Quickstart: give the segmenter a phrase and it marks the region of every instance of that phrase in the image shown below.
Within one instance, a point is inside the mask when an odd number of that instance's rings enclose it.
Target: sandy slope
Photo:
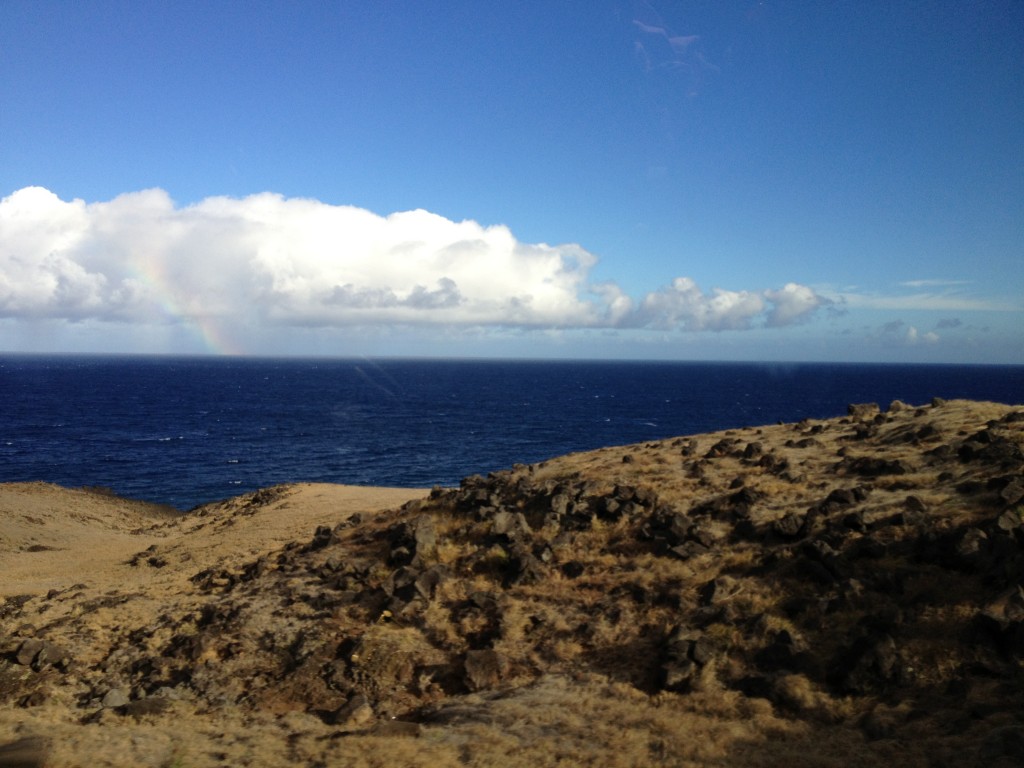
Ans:
[[[275,549],[296,538],[304,537],[319,525],[333,525],[355,513],[373,513],[393,508],[425,494],[425,490],[304,483],[262,490],[257,497],[270,503],[249,504],[254,494],[204,506],[190,514],[181,514],[170,508],[120,498],[101,492],[66,488],[44,483],[0,483],[0,597],[68,589],[76,584],[99,594],[113,588],[146,589],[151,583],[162,588],[187,575],[220,562],[228,564]],[[160,557],[168,564],[158,569],[129,565],[132,556],[152,548],[145,558]]]
[[[425,495],[423,490],[306,483],[275,487],[202,507],[186,515],[162,506],[123,499],[102,492],[66,488],[44,483],[0,483],[0,596],[15,606],[26,598],[17,630],[26,635],[35,624],[73,628],[60,638],[75,649],[77,663],[98,664],[108,647],[103,640],[116,636],[122,627],[146,626],[163,610],[187,611],[202,602],[189,578],[203,569],[235,567],[296,539],[306,539],[319,525],[333,525],[356,514],[370,516]],[[85,729],[65,717],[71,701],[59,695],[43,706],[0,714],[0,738],[14,745],[9,756],[0,748],[0,766],[27,764],[48,755],[48,765],[173,765],[183,730],[182,722],[172,719],[157,725],[123,721]],[[225,730],[245,731],[248,720],[227,715],[210,722],[195,721],[184,727],[191,739],[223,739]],[[274,748],[256,749],[271,764],[286,759]],[[45,749],[31,739],[46,735]],[[240,760],[252,750],[237,754]]]

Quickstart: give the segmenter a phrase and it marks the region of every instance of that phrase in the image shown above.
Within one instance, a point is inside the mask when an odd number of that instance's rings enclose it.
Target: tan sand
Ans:
[[[123,499],[101,492],[67,488],[43,483],[0,483],[0,597],[67,589],[76,583],[98,594],[114,588],[147,590],[151,584],[163,588],[186,575],[218,563],[228,565],[278,548],[294,539],[304,537],[320,525],[334,525],[355,513],[370,514],[399,507],[407,501],[424,496],[425,490],[305,483],[272,488],[257,492],[270,503],[250,504],[253,494],[207,505],[188,516],[163,506]],[[151,547],[168,561],[169,567],[158,569],[132,567],[128,560]]]

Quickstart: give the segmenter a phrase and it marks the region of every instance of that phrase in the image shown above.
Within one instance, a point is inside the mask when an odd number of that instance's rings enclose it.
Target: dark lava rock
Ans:
[[[509,584],[532,584],[543,580],[546,574],[546,569],[542,561],[524,546],[517,546],[512,548],[509,559],[510,573]]]
[[[716,605],[730,598],[739,591],[740,585],[735,578],[728,576],[720,576],[705,583],[698,591],[698,595],[702,606],[709,606]]]
[[[664,689],[679,692],[688,691],[692,686],[693,681],[702,667],[714,658],[715,650],[709,642],[699,637],[694,637],[691,631],[683,627],[676,627],[669,635],[665,642],[661,671],[662,675],[661,684]]]
[[[880,692],[897,681],[900,671],[900,661],[894,640],[890,635],[885,634],[878,636],[861,636],[848,648],[841,652],[834,661],[830,676],[831,682],[842,692],[862,694]]]
[[[32,667],[35,671],[39,671],[51,665],[62,670],[66,669],[71,660],[70,655],[65,649],[51,642],[35,638],[29,638],[22,642],[16,653],[15,659],[19,664]]]
[[[797,441],[791,440],[787,440],[785,444],[788,447],[800,449],[805,449],[815,447],[819,447],[823,444],[814,438],[808,437]]]
[[[921,514],[927,512],[927,507],[923,501],[919,497],[911,495],[906,497],[904,501],[904,509],[915,514]]]
[[[389,562],[394,565],[399,564],[406,564],[416,561],[421,561],[435,555],[437,546],[436,533],[432,518],[427,515],[420,515],[412,520],[397,525],[388,530],[389,539],[392,547]]]
[[[316,551],[336,542],[333,529],[328,526],[322,525],[317,527],[312,540],[306,547],[306,551]]]
[[[747,460],[752,460],[760,457],[764,454],[762,443],[754,441],[756,442],[748,443],[743,452],[743,458]]]
[[[521,512],[513,512],[506,510],[500,510],[493,515],[492,522],[492,534],[506,536],[512,539],[519,538],[529,534],[531,530],[524,516]]]
[[[880,414],[880,406],[876,403],[866,403],[862,404],[849,404],[847,407],[847,415],[856,420],[866,420],[871,419]]]
[[[19,702],[19,706],[26,708],[30,708],[43,705],[47,700],[49,698],[47,692],[40,690],[36,690],[24,697]],[[4,765],[1,759],[0,761],[0,766]]]
[[[154,696],[136,700],[130,702],[124,706],[122,710],[125,715],[137,718],[152,715],[159,715],[164,713],[170,708],[171,704],[170,700],[162,697]]]
[[[788,514],[783,517],[775,521],[772,525],[772,531],[783,538],[788,539],[794,539],[802,537],[806,532],[806,515]]]
[[[906,464],[899,460],[893,460],[870,456],[847,457],[835,465],[835,470],[841,473],[854,474],[866,477],[875,477],[885,475],[899,475],[906,474],[909,470]]]
[[[993,645],[1000,653],[1009,658],[1019,659],[1024,656],[1024,620],[1009,620],[982,612],[976,616],[974,622],[975,638]]]
[[[1024,459],[1024,452],[1018,444],[991,430],[983,430],[962,443],[957,451],[959,459],[963,462],[981,461],[1005,467],[1019,465]]]
[[[584,565],[578,561],[572,561],[562,564],[561,571],[567,578],[572,579],[578,578],[580,576],[584,573],[585,569]]]
[[[854,488],[838,488],[829,493],[829,494],[821,504],[820,507],[823,512],[828,512],[840,507],[849,506],[865,500],[868,495],[868,489],[861,486]]]
[[[440,564],[431,567],[418,576],[414,583],[414,587],[419,596],[428,601],[433,598],[436,588],[450,577],[450,570],[444,565]]]
[[[766,453],[758,460],[758,465],[763,468],[769,473],[775,475],[779,475],[788,470],[790,465],[788,460],[774,453]]]
[[[350,728],[357,728],[365,725],[374,718],[374,711],[367,698],[362,694],[355,694],[343,705],[325,718],[329,724]]]
[[[1003,513],[997,518],[996,523],[997,528],[1003,531],[1012,532],[1021,528],[1024,523],[1024,510],[1018,509],[1011,509]]]
[[[737,451],[736,447],[739,441],[734,438],[723,438],[710,447],[706,453],[705,458],[711,459],[734,455],[742,456],[742,452]]]
[[[466,653],[466,658],[464,663],[466,684],[472,692],[494,688],[499,684],[507,669],[507,662],[503,656],[493,649],[484,649],[480,650],[471,650]]]
[[[1015,478],[1008,483],[1000,492],[1000,498],[1008,505],[1013,505],[1020,504],[1024,499],[1024,479],[1020,478]]]
[[[820,540],[807,541],[800,545],[800,551],[806,558],[800,564],[808,574],[825,583],[839,581],[849,578],[851,571],[850,563],[826,542]]]

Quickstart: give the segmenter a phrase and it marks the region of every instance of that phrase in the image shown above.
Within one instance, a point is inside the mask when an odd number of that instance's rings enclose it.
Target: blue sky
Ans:
[[[785,360],[850,360],[1024,363],[1024,4],[1017,2],[574,2],[52,2],[5,0],[0,15],[0,350]]]

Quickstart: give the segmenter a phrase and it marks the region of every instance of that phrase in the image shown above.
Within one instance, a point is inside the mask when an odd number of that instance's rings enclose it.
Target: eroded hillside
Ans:
[[[262,518],[280,522],[301,499],[294,487],[279,487],[191,512],[178,538],[139,549],[120,566],[130,577],[98,594],[88,584],[9,598],[2,612],[1,733],[30,740],[13,747],[60,764],[335,764],[342,756],[353,765],[876,765],[1014,765],[1024,751],[1024,591],[1024,409],[985,403],[937,401],[929,406],[853,406],[844,418],[736,430],[573,455],[465,481],[389,511],[348,512],[289,543],[266,548],[234,547],[228,535],[213,553],[205,536]]]

